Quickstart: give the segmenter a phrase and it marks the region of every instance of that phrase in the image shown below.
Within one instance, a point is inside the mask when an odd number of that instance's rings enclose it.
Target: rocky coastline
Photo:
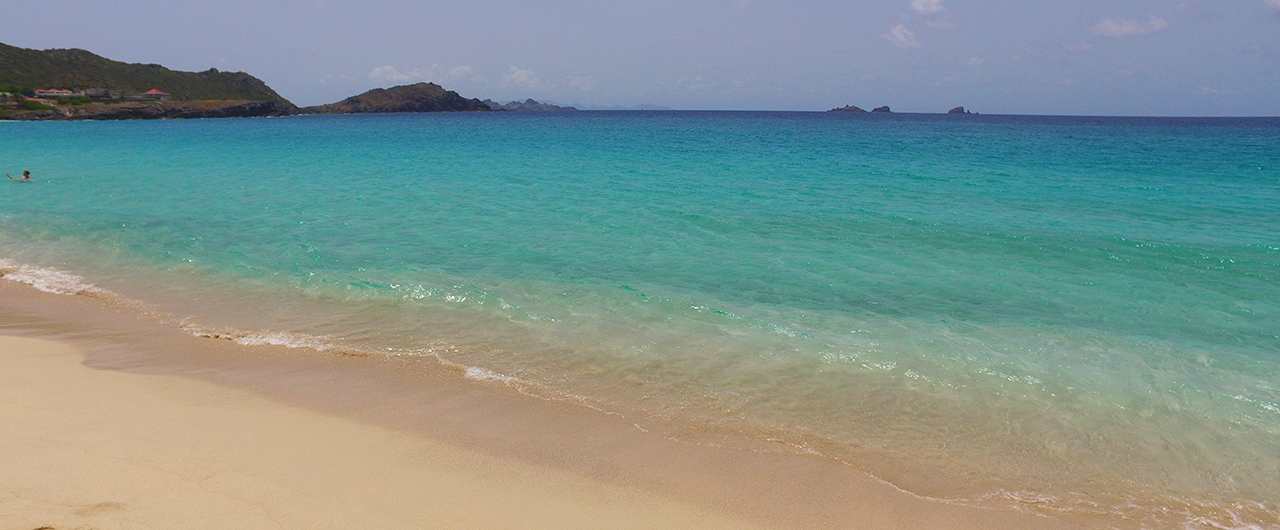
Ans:
[[[12,110],[4,119],[20,121],[120,120],[179,119],[287,116],[295,113],[294,108],[276,101],[183,101],[120,103],[108,104],[96,103],[81,105],[56,105],[50,110]]]

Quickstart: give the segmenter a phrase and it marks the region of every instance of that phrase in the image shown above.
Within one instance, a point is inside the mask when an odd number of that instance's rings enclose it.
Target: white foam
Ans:
[[[626,417],[594,403],[587,397],[570,393],[562,392],[547,388],[535,382],[523,380],[513,376],[505,375],[475,366],[465,366],[440,357],[437,353],[432,353],[443,365],[462,369],[465,378],[476,381],[500,383],[524,395],[545,400],[570,402],[605,414],[622,417]]]
[[[239,344],[247,346],[262,346],[267,345],[294,348],[306,348],[321,351],[338,349],[329,336],[318,336],[292,332],[272,331],[245,332],[237,330],[216,330],[183,323],[182,328],[198,337],[230,340]]]
[[[464,376],[468,379],[480,381],[487,381],[498,382],[510,385],[516,382],[515,378],[493,372],[479,367],[471,366],[465,369]]]
[[[254,332],[232,339],[237,343],[250,346],[263,345],[274,345],[292,348],[308,348],[322,351],[333,349],[333,344],[325,337],[285,332]]]
[[[86,281],[83,277],[54,269],[38,267],[19,263],[9,259],[0,258],[0,278],[27,284],[41,291],[57,294],[69,295],[90,294],[104,294],[109,292]]]

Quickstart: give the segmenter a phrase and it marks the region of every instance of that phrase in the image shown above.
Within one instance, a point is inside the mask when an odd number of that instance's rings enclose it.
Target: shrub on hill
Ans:
[[[169,93],[174,100],[229,100],[274,101],[288,108],[297,108],[258,79],[244,72],[221,72],[215,69],[199,72],[174,71],[155,64],[132,64],[107,59],[84,50],[74,49],[35,50],[16,47],[0,43],[0,86],[21,87],[21,93],[34,95],[30,87],[78,90],[93,88],[103,88],[128,93],[142,93],[154,88]]]
[[[22,102],[21,106],[22,110],[37,111],[57,110],[53,107],[36,101],[26,100]]]

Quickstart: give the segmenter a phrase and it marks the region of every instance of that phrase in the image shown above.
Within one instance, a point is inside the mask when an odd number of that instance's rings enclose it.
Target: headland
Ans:
[[[298,108],[259,79],[243,72],[221,72],[212,68],[202,72],[175,71],[156,64],[134,64],[111,60],[81,49],[34,50],[0,44],[0,119],[35,120],[151,119],[275,116],[292,114]]]

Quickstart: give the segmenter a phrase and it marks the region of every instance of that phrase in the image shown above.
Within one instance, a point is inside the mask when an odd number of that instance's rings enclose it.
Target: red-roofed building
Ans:
[[[148,91],[143,93],[142,96],[147,99],[162,101],[167,101],[170,97],[170,95],[157,89],[152,89]]]
[[[34,91],[37,98],[42,98],[73,97],[79,95],[70,90],[58,89],[38,89]]]

